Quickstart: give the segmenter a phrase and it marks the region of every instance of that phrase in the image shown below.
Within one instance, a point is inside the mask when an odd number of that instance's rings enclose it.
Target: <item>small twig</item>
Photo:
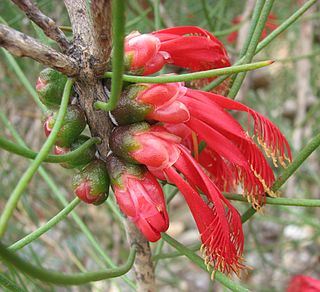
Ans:
[[[29,57],[45,65],[55,69],[70,77],[77,75],[78,71],[77,64],[75,60],[63,54],[58,52],[51,48],[39,42],[35,39],[24,34],[9,27],[5,25],[0,24],[0,46],[5,48],[11,53],[16,56],[21,57]]]
[[[70,45],[64,34],[52,19],[42,13],[36,5],[30,0],[12,0],[21,10],[25,12],[26,16],[41,28],[47,36],[58,43],[63,52],[67,51]]]
[[[127,219],[124,222],[125,228],[129,242],[131,247],[136,249],[136,256],[134,264],[134,270],[136,275],[137,287],[137,292],[151,292],[156,291],[154,270],[152,260],[150,247],[148,242],[141,233],[132,222]]]
[[[92,0],[91,5],[91,13],[94,32],[94,36],[93,34],[96,49],[95,53],[96,63],[94,67],[95,73],[99,76],[103,74],[106,70],[107,63],[110,55],[112,42],[111,41],[111,0]]]

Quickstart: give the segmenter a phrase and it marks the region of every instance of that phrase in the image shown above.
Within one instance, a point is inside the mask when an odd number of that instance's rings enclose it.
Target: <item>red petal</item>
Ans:
[[[220,198],[218,191],[211,195],[214,197],[214,204],[211,208],[202,200],[200,195],[187,183],[183,180],[173,168],[170,168],[165,170],[168,177],[179,189],[184,196],[192,213],[200,232],[203,244],[202,248],[205,259],[208,264],[212,265],[214,269],[227,273],[233,271],[237,273],[243,266],[242,262],[243,240],[243,236],[240,216],[230,203],[226,207],[231,208],[226,214],[223,204],[223,198]],[[212,191],[216,190],[211,182],[212,189],[208,186],[211,192]]]
[[[188,121],[190,117],[189,111],[188,110],[184,104],[178,101],[174,101],[174,102],[166,106],[160,107],[156,109],[145,117],[149,120],[154,120],[162,122],[171,123],[182,123]]]
[[[292,161],[290,147],[286,139],[279,129],[268,119],[261,114],[248,107],[245,105],[230,99],[223,97],[223,96],[205,92],[201,93],[212,101],[216,103],[223,108],[230,110],[239,110],[237,111],[247,112],[248,116],[248,120],[251,116],[254,120],[254,134],[258,137],[258,141],[265,151],[268,156],[271,156],[274,162],[278,159],[281,164],[285,166],[284,160]],[[248,126],[250,126],[249,120],[248,121]]]

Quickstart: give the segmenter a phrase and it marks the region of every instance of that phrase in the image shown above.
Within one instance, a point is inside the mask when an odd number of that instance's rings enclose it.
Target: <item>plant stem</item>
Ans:
[[[95,105],[96,109],[101,109],[107,111],[113,110],[116,106],[121,93],[123,80],[124,60],[124,46],[125,24],[125,0],[112,0],[112,24],[113,28],[112,37],[113,42],[112,61],[112,70],[111,91],[110,98],[107,103],[101,102],[96,102]]]
[[[159,30],[161,29],[161,25],[160,8],[160,0],[153,0],[154,19],[154,24],[155,30]]]
[[[36,230],[26,236],[13,244],[8,248],[10,251],[14,251],[14,252],[22,248],[33,241],[37,239],[43,234],[48,231],[62,220],[66,218],[67,216],[81,201],[79,198],[76,198],[71,202],[62,210],[56,215],[53,217],[46,223],[40,227]]]
[[[53,155],[49,154],[43,161],[45,162],[56,163],[66,162],[72,160],[74,160],[81,156],[84,151],[93,145],[99,143],[100,139],[98,138],[90,138],[89,140],[85,142],[80,146],[76,149],[66,154],[58,155]],[[39,153],[40,152],[35,152],[30,149],[27,147],[21,146],[4,138],[0,137],[0,148],[1,148],[9,152],[31,159],[35,159]]]
[[[166,76],[149,77],[128,75],[126,74],[123,75],[123,79],[124,81],[140,83],[171,83],[176,82],[189,81],[217,76],[225,75],[226,74],[230,74],[258,69],[272,64],[273,62],[271,59],[266,61],[258,62],[236,66],[222,68],[203,71],[192,73],[176,75]],[[108,78],[112,77],[112,72],[106,72],[104,75],[105,78]]]
[[[320,145],[320,133],[313,138],[311,140],[299,153],[295,159],[293,161],[283,172],[277,179],[273,185],[272,190],[275,191],[279,190],[281,187],[289,178],[302,164]],[[253,216],[256,212],[251,206],[242,216],[241,219],[242,219],[242,223],[244,223]]]
[[[5,206],[5,207],[0,218],[0,237],[2,237],[7,227],[9,220],[12,215],[15,208],[16,208],[17,204],[32,178],[42,162],[47,156],[55,141],[58,133],[63,123],[64,117],[66,113],[68,103],[72,86],[74,81],[72,79],[68,79],[67,83],[66,83],[62,99],[60,108],[58,113],[57,118],[51,133],[39,152],[36,158],[25,172],[17,184],[15,188],[11,194],[9,199]]]
[[[20,292],[27,291],[19,287],[13,282],[6,277],[1,273],[0,274],[0,286],[9,290],[9,291],[16,292]]]
[[[261,0],[257,2],[252,21],[252,24],[250,28],[248,37],[240,53],[240,57],[244,58],[243,62],[247,63],[252,61],[263,30],[267,21],[272,7],[275,0]],[[247,73],[243,72],[235,76],[233,84],[227,97],[234,99],[238,92]]]
[[[256,55],[280,34],[301,17],[312,5],[316,4],[318,0],[309,0],[309,1],[305,3],[302,7],[293,14],[277,28],[272,32],[263,40],[259,43],[256,49],[255,54]],[[202,88],[202,90],[206,91],[210,91],[214,88],[220,84],[226,79],[228,78],[228,75],[224,76],[222,76],[214,80],[209,84]],[[236,62],[233,66],[242,64],[244,62],[244,58],[242,58]]]
[[[131,268],[133,264],[135,257],[136,252],[134,247],[131,249],[126,263],[119,267],[112,269],[107,269],[94,272],[90,272],[69,274],[57,272],[43,268],[39,268],[27,262],[15,254],[10,251],[0,242],[0,256],[3,260],[17,268],[19,270],[27,274],[32,277],[40,280],[46,282],[61,285],[79,285],[95,281],[98,281],[121,276],[127,273]]]
[[[191,250],[187,248],[182,244],[174,239],[166,233],[162,233],[161,236],[165,241],[186,256],[203,270],[207,272],[207,267],[204,262],[202,258],[197,255]],[[224,286],[228,288],[233,291],[245,292],[249,292],[248,288],[243,287],[239,284],[235,283],[228,278],[227,276],[222,273],[218,271],[213,271],[212,276]]]
[[[266,204],[269,205],[278,205],[289,206],[308,207],[320,207],[320,200],[316,199],[303,199],[283,198],[273,198],[267,197],[266,200]],[[224,196],[229,200],[239,201],[249,203],[246,198],[239,194],[235,194],[225,193]]]

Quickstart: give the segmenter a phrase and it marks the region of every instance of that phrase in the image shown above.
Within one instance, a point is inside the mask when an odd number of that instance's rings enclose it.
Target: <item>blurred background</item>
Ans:
[[[272,66],[249,73],[236,99],[264,114],[278,126],[287,138],[292,148],[294,158],[299,151],[320,129],[320,3],[317,3],[294,24],[255,57],[255,61],[272,59],[277,61]],[[295,274],[305,274],[320,279],[320,209],[278,206],[267,206],[262,214],[257,214],[244,225],[245,239],[245,258],[252,269],[239,280],[234,278],[236,282],[241,281],[253,291],[285,291],[288,282]],[[107,204],[97,207],[80,203],[73,213],[37,240],[23,248],[20,254],[34,264],[65,272],[93,271],[110,265],[110,261],[117,265],[126,259],[128,249],[124,229],[118,214]],[[41,114],[25,84],[35,87],[37,76],[43,67],[32,60],[13,58],[0,49],[0,135],[13,140],[15,129],[28,146],[35,151],[39,150],[45,139],[42,127]],[[171,1],[161,0],[160,5],[161,27],[195,25],[209,30],[225,44],[232,62],[236,61],[248,31],[249,21],[256,1],[252,0],[183,0]],[[36,174],[15,211],[8,230],[4,237],[5,243],[13,243],[44,224],[74,198],[70,187],[72,171],[63,169],[59,165],[43,164],[43,170]],[[160,291],[226,291],[219,283],[210,281],[210,277],[187,259],[174,253],[168,245],[161,242],[151,245],[155,255],[157,283]],[[133,291],[131,284],[135,277],[131,271],[125,280],[121,278],[75,287],[60,287],[44,284],[0,264],[0,270],[22,287],[29,291]],[[320,199],[320,153],[316,151],[281,190],[283,197]],[[173,199],[170,205],[171,224],[168,233],[187,246],[198,249],[199,235],[186,205],[178,194]],[[30,162],[0,149],[0,210],[2,210],[12,190]],[[127,0],[127,33],[137,30],[143,33],[155,30],[152,0]],[[8,0],[0,0],[0,15],[10,26],[41,40],[47,42],[32,23]],[[304,1],[283,0],[275,2],[265,33],[269,33],[300,8]],[[62,0],[42,0],[36,1],[40,9],[61,25],[69,26],[69,20]],[[248,203],[234,202],[240,213],[247,209]],[[165,186],[166,195],[175,190],[172,186]],[[246,117],[239,115],[240,120]]]

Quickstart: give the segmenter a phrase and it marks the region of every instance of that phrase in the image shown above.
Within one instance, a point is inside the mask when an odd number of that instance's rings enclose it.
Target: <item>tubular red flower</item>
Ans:
[[[184,146],[180,144],[181,138],[167,132],[163,127],[157,126],[149,126],[145,123],[141,123],[128,126],[116,128],[113,132],[110,138],[110,147],[117,155],[127,158],[127,154],[134,162],[144,164],[154,175],[160,179],[166,179],[176,185],[183,194],[196,221],[201,237],[203,245],[202,249],[205,257],[206,263],[213,266],[215,270],[219,270],[226,273],[237,272],[245,266],[242,264],[243,240],[243,236],[240,215],[232,205],[226,200],[213,183],[206,175]],[[200,189],[206,196],[208,204],[203,200],[197,190]],[[186,178],[184,179],[178,174],[178,170]]]
[[[176,66],[188,69],[193,72],[218,68],[227,67],[231,65],[228,55],[222,43],[208,31],[194,26],[182,26],[165,29],[142,35],[138,32],[134,32],[128,35],[125,40],[125,57],[127,70],[139,75],[148,75],[159,71],[166,64],[172,64]],[[229,88],[229,78],[220,85],[215,88],[214,91],[224,95]],[[205,85],[215,79],[215,77],[193,81],[193,84],[198,88]]]
[[[160,233],[166,231],[169,226],[169,219],[166,209],[164,195],[160,185],[150,172],[144,167],[130,164],[120,159],[114,155],[110,155],[107,160],[107,166],[111,179],[113,189],[119,206],[122,212],[127,215],[130,220],[136,224],[136,225],[148,240],[152,242],[157,241],[160,237]]]
[[[122,96],[119,109],[115,110],[116,120],[121,124],[126,124],[134,117],[134,122],[146,120],[152,121],[154,120],[166,123],[166,128],[172,132],[168,124],[172,124],[173,133],[183,138],[183,142],[191,151],[199,147],[193,141],[191,137],[193,131],[200,142],[204,141],[208,148],[199,158],[201,163],[208,171],[221,190],[232,190],[237,183],[242,182],[244,193],[255,208],[259,209],[265,200],[265,192],[275,196],[271,189],[273,183],[275,179],[273,172],[266,159],[251,137],[242,127],[226,110],[236,110],[246,112],[248,116],[248,133],[250,129],[250,123],[251,117],[254,122],[253,132],[268,157],[271,157],[275,166],[279,163],[285,167],[285,160],[291,161],[290,148],[286,139],[277,127],[270,121],[262,115],[248,107],[240,103],[216,94],[184,88],[179,82],[169,85],[136,85],[144,88],[138,93]],[[183,134],[176,133],[177,127],[181,127],[181,122],[186,126]],[[212,166],[218,162],[221,172],[219,176]],[[147,107],[148,110],[139,115],[142,106]],[[228,183],[222,182],[228,177]],[[180,111],[172,111],[178,107]],[[178,103],[183,104],[182,108]],[[180,135],[189,136],[187,138]]]
[[[228,67],[231,65],[227,52],[223,44],[207,30],[192,26],[182,26],[180,27],[176,27],[165,29],[151,33],[160,39],[161,43],[160,50],[165,51],[169,53],[172,64],[183,68],[189,69],[193,72]],[[211,91],[224,95],[228,92],[230,79],[226,79],[224,82]],[[215,79],[215,77],[192,81],[192,84],[197,88],[204,86]]]
[[[287,292],[316,292],[320,291],[320,280],[313,278],[309,276],[301,275],[295,275],[297,276],[293,277],[289,283],[287,290]]]
[[[254,132],[267,155],[272,157],[274,164],[278,161],[285,167],[284,159],[291,161],[290,148],[285,138],[276,126],[260,114],[245,106],[237,102],[215,94],[188,89],[185,96],[179,98],[187,107],[191,116],[190,120],[185,124],[195,131],[196,131],[199,137],[206,142],[210,149],[211,149],[234,165],[240,168],[239,176],[243,182],[243,186],[247,196],[255,208],[259,208],[265,198],[264,192],[266,192],[273,196],[275,195],[270,188],[275,179],[273,172],[260,150],[254,143],[251,137],[245,132],[237,121],[228,113],[223,109],[234,109],[247,112],[250,118],[252,116],[255,123],[254,128]],[[226,145],[228,147],[221,147],[221,140]],[[248,119],[248,123],[250,126],[250,119]],[[284,154],[286,150],[288,157]],[[197,131],[200,127],[202,131]],[[242,161],[241,165],[238,161]]]

